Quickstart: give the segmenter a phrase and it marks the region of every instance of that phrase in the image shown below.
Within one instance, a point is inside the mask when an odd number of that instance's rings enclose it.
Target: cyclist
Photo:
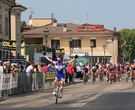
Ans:
[[[96,77],[97,67],[95,66],[94,65],[91,69],[91,75],[93,83],[95,80],[96,82]]]
[[[83,68],[82,72],[83,76],[83,80],[86,82],[88,82],[89,76],[89,66],[87,62],[84,66],[83,64]]]
[[[51,59],[46,55],[45,56],[46,59],[51,62],[55,65],[56,73],[56,74],[53,85],[54,91],[53,90],[53,95],[56,95],[56,88],[58,80],[62,81],[60,82],[61,84],[59,96],[59,98],[62,98],[62,95],[64,84],[65,75],[63,70],[65,67],[65,65],[66,63],[62,61],[62,57],[60,54],[55,57],[57,57],[57,61],[54,61]],[[75,58],[72,59],[68,62],[70,63],[76,58],[78,58],[77,54],[75,57]],[[45,54],[44,52],[43,55]]]

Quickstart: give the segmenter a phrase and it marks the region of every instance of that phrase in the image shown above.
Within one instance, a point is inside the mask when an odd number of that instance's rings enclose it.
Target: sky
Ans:
[[[34,18],[51,18],[51,13],[53,13],[53,15],[57,20],[58,23],[69,23],[82,24],[86,23],[93,24],[100,24],[104,25],[104,27],[108,29],[113,29],[115,26],[117,30],[118,31],[125,28],[131,29],[135,28],[135,0],[16,0],[16,1],[27,8],[27,10],[23,12],[21,17],[21,21],[26,21],[28,24],[30,12],[31,13],[32,12],[33,19]]]

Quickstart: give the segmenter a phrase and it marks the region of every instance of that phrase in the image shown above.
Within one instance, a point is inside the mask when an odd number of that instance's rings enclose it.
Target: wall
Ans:
[[[52,19],[40,19],[36,18],[38,19],[33,19],[29,20],[29,25],[36,26],[41,26],[46,25],[52,23]]]

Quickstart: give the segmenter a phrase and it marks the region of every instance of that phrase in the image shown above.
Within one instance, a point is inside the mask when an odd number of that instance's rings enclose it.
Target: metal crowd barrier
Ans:
[[[8,95],[19,93],[34,91],[36,91],[44,88],[45,86],[45,73],[34,73],[30,75],[31,81],[31,90],[29,90],[28,85],[28,79],[27,74],[26,72],[23,72],[19,73],[14,76],[12,74],[8,74],[0,73],[0,97],[8,97]]]
[[[30,76],[29,78],[27,74],[24,70],[24,72],[16,73],[16,74],[14,77],[11,73],[9,74],[0,73],[0,98],[3,97],[8,97],[8,95],[10,95],[20,93],[35,91],[40,90],[44,88],[45,88],[45,87],[48,82],[51,87],[52,85],[52,83],[54,79],[55,75],[55,71],[52,71],[44,73],[40,72],[42,73],[36,73],[30,74]],[[29,87],[29,82],[31,87],[30,89]]]

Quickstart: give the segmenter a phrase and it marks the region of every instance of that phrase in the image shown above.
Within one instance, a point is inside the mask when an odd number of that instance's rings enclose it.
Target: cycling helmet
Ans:
[[[95,73],[97,69],[94,65],[92,68],[93,73],[94,71]]]

